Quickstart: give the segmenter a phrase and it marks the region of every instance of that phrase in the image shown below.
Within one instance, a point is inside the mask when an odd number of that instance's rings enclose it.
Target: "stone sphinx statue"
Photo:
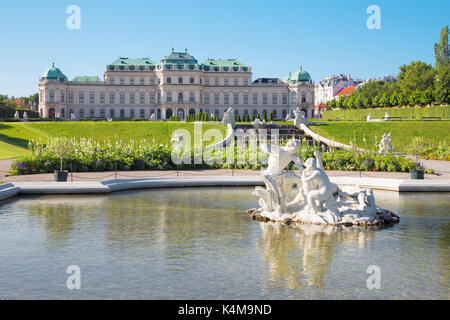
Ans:
[[[321,152],[316,151],[313,158],[309,158],[304,164],[295,153],[299,146],[295,139],[291,139],[285,147],[281,148],[279,152],[267,149],[267,145],[261,148],[269,154],[268,167],[263,172],[263,178],[266,188],[256,187],[253,194],[260,197],[259,202],[260,208],[246,210],[251,218],[257,220],[293,223],[291,222],[330,225],[379,225],[398,222],[399,217],[387,210],[376,206],[372,190],[355,187],[340,187],[336,184],[331,182],[323,167]],[[283,169],[293,161],[298,167],[298,172]]]
[[[386,154],[393,153],[394,151],[394,150],[391,139],[391,133],[387,134],[383,134],[382,138],[378,146],[379,146],[379,153],[382,154]]]
[[[222,124],[225,125],[231,124],[233,128],[235,126],[234,109],[230,107],[223,115]]]

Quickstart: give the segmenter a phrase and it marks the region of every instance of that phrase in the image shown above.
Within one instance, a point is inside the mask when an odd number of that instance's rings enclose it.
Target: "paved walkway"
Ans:
[[[184,170],[178,172],[174,170],[168,171],[119,171],[116,173],[111,171],[101,172],[77,172],[69,174],[68,181],[101,181],[115,179],[129,179],[144,178],[167,177],[185,177],[228,176],[255,176],[261,174],[260,170],[249,170],[241,169],[237,170],[223,169],[200,169],[196,170]],[[43,174],[37,174],[14,176],[6,176],[12,160],[0,160],[0,182],[39,182],[54,181],[53,173]],[[330,177],[356,177],[400,179],[410,179],[410,173],[403,173],[352,171],[326,171]],[[433,168],[437,174],[425,174],[425,180],[450,179],[450,161],[423,160],[424,164],[426,168]]]

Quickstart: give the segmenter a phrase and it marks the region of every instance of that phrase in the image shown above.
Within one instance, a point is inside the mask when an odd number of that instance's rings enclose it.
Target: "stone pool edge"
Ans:
[[[0,201],[22,194],[84,194],[107,193],[124,190],[152,188],[189,187],[209,187],[232,186],[265,186],[260,176],[254,176],[211,176],[207,177],[183,177],[132,179],[125,179],[98,181],[56,182],[11,182],[0,185]],[[358,186],[362,188],[367,188],[400,192],[450,192],[450,180],[410,180],[379,178],[339,177],[330,177],[331,181],[340,185],[345,185]]]

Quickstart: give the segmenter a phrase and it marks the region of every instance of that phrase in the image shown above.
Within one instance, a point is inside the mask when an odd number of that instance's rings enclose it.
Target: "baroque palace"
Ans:
[[[272,113],[275,119],[284,119],[295,107],[300,107],[309,118],[314,117],[314,85],[308,72],[301,69],[284,79],[272,78],[260,78],[252,81],[252,69],[235,59],[219,60],[209,59],[201,64],[187,52],[177,52],[173,52],[156,64],[148,58],[136,59],[122,57],[107,65],[103,80],[96,76],[78,76],[70,80],[54,65],[45,71],[39,81],[39,111],[42,118],[59,118],[69,120],[88,118],[135,118],[163,120],[175,115],[184,120],[188,114],[207,113],[222,118],[223,113],[231,106],[238,115]]]

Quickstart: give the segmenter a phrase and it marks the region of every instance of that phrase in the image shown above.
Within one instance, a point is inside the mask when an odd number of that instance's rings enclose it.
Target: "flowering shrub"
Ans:
[[[65,139],[74,147],[73,152],[63,161],[63,170],[70,170],[76,172],[124,170],[162,170],[196,168],[212,168],[259,169],[266,164],[267,155],[244,146],[244,163],[238,163],[237,148],[234,148],[235,162],[230,164],[225,163],[225,151],[223,155],[223,163],[214,163],[214,151],[204,158],[202,164],[194,164],[194,156],[198,157],[198,154],[191,153],[191,164],[176,165],[172,162],[170,146],[145,141],[138,143],[131,141],[125,143],[119,140],[101,142],[83,138],[79,139]],[[328,170],[346,170],[406,172],[414,167],[414,161],[401,156],[387,155],[380,155],[368,152],[364,153],[331,149],[325,150],[319,145],[302,144],[298,151],[299,157],[304,161],[313,156],[315,150],[322,151],[324,167]],[[12,163],[10,171],[12,175],[39,173],[48,173],[60,168],[60,159],[52,147],[52,141],[47,145],[39,141],[31,141],[29,145],[30,155],[21,158]],[[296,168],[291,164],[290,169]]]
[[[447,142],[442,142],[437,146],[428,148],[422,152],[420,157],[424,159],[442,160],[449,161],[450,161],[450,147],[445,143]]]

